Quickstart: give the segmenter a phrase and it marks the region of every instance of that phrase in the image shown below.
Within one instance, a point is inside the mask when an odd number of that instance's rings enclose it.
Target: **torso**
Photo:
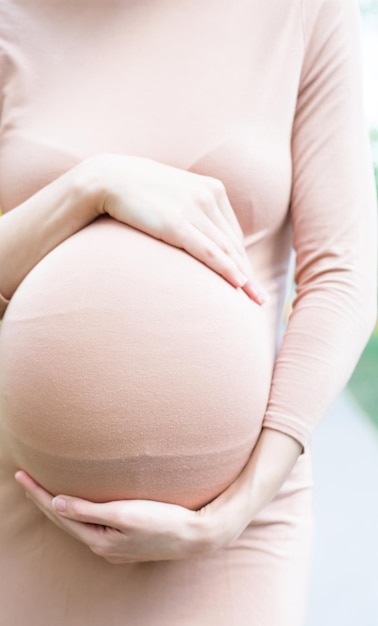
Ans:
[[[111,2],[104,12],[102,4],[81,2],[77,5],[37,2],[32,8],[23,2],[0,4],[5,21],[0,32],[5,74],[0,139],[0,202],[6,212],[51,180],[88,156],[102,152],[116,152],[144,156],[175,166],[222,179],[243,230],[246,248],[259,279],[270,294],[271,302],[261,311],[252,303],[192,259],[183,259],[183,253],[122,228],[122,235],[95,224],[47,256],[20,286],[5,318],[0,349],[3,418],[12,435],[14,458],[52,491],[72,491],[90,498],[149,497],[166,498],[195,506],[215,496],[240,472],[257,438],[267,402],[290,249],[289,201],[291,182],[290,136],[299,74],[299,60],[285,63],[285,48],[296,27],[294,2],[288,27],[280,28],[275,15],[273,45],[267,49],[265,36],[272,11],[284,11],[276,1],[261,16],[261,30],[251,21],[256,11],[245,12],[245,2],[200,4],[159,2],[146,4]],[[185,481],[171,491],[147,488],[161,468],[161,458],[172,452],[171,428],[178,459],[207,449],[195,479],[187,475],[188,485],[217,470],[208,467],[210,452],[216,469],[223,454],[224,477],[186,495]],[[129,397],[133,398],[122,439],[137,437],[139,444],[115,446],[121,432],[115,428],[113,445],[87,445],[93,470],[80,466],[73,473],[72,458],[80,460],[80,446],[92,428],[99,434],[109,419],[115,419]],[[161,329],[161,377],[145,361],[143,386],[139,387],[131,373],[138,368],[138,350],[157,351],[156,340],[148,345],[148,332],[152,320],[176,331],[168,338]],[[137,459],[140,466],[133,479],[136,488],[110,488],[113,478],[100,487],[98,476],[130,473]],[[74,445],[75,420],[94,412],[91,396],[102,409],[90,426],[77,432],[78,451]],[[179,264],[187,280],[186,291],[165,278],[171,266]],[[128,319],[130,305],[138,312],[139,331],[112,317],[117,309]],[[159,389],[168,385],[171,402],[168,418],[166,404],[151,418],[151,407],[159,403]],[[44,375],[36,376],[27,354],[44,374],[53,365],[57,374],[50,386],[44,384]],[[284,99],[277,101],[275,73],[287,75]],[[146,247],[139,264],[124,254],[129,245]],[[99,350],[79,350],[80,339],[84,334],[87,346],[107,338]],[[138,288],[116,278],[120,262],[126,278],[133,272]],[[144,427],[153,435],[147,444],[139,426],[147,410],[150,416]],[[208,337],[213,318],[217,315],[226,322]],[[89,378],[85,386],[68,373],[78,363],[77,377]],[[104,361],[110,369],[110,382],[102,385]],[[151,320],[149,310],[158,300],[161,309]],[[184,471],[170,460],[170,472],[177,476]],[[111,262],[106,259],[118,240],[119,250]],[[167,344],[178,345],[177,355],[166,354]],[[114,398],[119,396],[114,416],[108,417]],[[108,298],[99,298],[109,284],[114,285]],[[220,9],[229,13],[226,20],[216,21]],[[226,447],[231,448],[229,469],[224,460]],[[148,264],[151,245],[158,260]],[[146,302],[145,293],[154,289],[155,299]],[[183,391],[190,388],[189,403],[183,402]],[[193,429],[180,431],[181,418]],[[204,352],[214,365],[203,367]],[[123,394],[115,372],[123,375]],[[59,361],[59,336],[65,346]],[[301,45],[294,39],[289,53]],[[87,477],[79,488],[78,474]],[[126,468],[119,459],[131,457]],[[155,399],[145,403],[143,392]],[[82,318],[78,317],[78,300],[81,304]],[[246,389],[240,404],[240,388]],[[239,329],[232,342],[233,327]]]
[[[268,304],[260,308],[214,273],[183,252],[109,220],[95,223],[57,248],[30,272],[9,305],[0,333],[0,473],[1,537],[3,592],[1,618],[13,626],[29,624],[142,626],[245,625],[265,607],[275,573],[284,569],[301,597],[307,570],[309,458],[304,454],[271,508],[267,507],[232,547],[197,560],[111,566],[50,523],[23,495],[12,477],[16,467],[28,466],[53,492],[71,486],[96,500],[110,496],[155,497],[196,507],[215,497],[242,469],[259,433],[272,375],[290,259],[291,134],[303,54],[300,0],[203,1],[68,0],[0,0],[0,206],[7,212],[84,158],[104,151],[138,155],[222,179],[243,230],[246,249],[258,278],[271,296]],[[282,561],[283,552],[290,554],[290,561]]]

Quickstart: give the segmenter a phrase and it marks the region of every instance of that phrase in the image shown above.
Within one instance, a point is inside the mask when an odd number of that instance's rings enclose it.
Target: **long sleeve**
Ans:
[[[291,315],[276,363],[268,405],[263,425],[289,434],[305,446],[315,428],[350,376],[373,328],[376,315],[376,199],[372,165],[363,111],[360,48],[360,24],[357,4],[352,0],[320,0],[303,7],[305,53],[292,136],[293,179],[291,201],[291,214],[294,247],[296,252],[296,294]]]

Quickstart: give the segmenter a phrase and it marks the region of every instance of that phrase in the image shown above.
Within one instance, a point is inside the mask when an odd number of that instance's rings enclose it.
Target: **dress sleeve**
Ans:
[[[291,435],[305,447],[313,431],[349,378],[368,339],[376,319],[376,197],[371,154],[363,108],[359,10],[355,0],[310,0],[304,8],[303,19],[305,43],[305,51],[292,135],[293,182],[290,209],[296,258],[295,274],[296,290],[293,308],[276,362],[268,405],[262,425]]]

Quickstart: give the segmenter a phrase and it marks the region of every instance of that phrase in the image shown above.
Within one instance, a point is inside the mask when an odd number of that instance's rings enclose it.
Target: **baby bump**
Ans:
[[[15,463],[25,469],[52,493],[67,493],[99,501],[128,498],[146,498],[172,502],[195,508],[213,499],[233,481],[245,465],[259,434],[269,391],[274,350],[265,311],[208,268],[184,252],[108,218],[101,218],[57,247],[31,271],[12,298],[0,332],[0,407],[3,432],[10,444]]]

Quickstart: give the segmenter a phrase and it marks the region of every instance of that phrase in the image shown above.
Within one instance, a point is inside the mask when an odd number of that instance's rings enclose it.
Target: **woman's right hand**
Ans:
[[[86,160],[85,165],[100,182],[101,190],[97,207],[98,214],[106,213],[117,220],[142,231],[169,244],[183,249],[223,277],[235,287],[241,287],[249,297],[261,305],[267,298],[263,289],[252,277],[252,270],[243,245],[243,234],[229,201],[224,186],[220,180],[163,164],[147,158],[116,154],[101,154]]]

